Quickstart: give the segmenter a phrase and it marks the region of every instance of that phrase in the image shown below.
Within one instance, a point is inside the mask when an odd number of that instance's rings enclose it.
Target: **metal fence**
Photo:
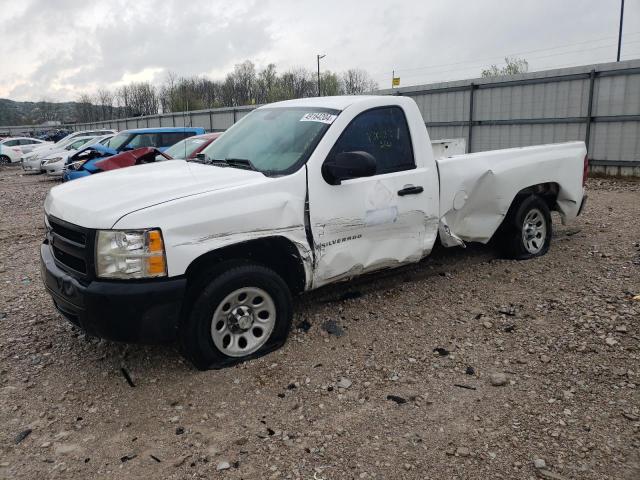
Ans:
[[[612,174],[640,176],[640,59],[620,62],[551,70],[506,77],[476,79],[384,90],[379,90],[378,94],[411,96],[417,102],[432,139],[466,137],[469,152],[577,140],[584,140],[588,147],[592,170]],[[157,115],[69,125],[73,130],[104,128],[120,130],[133,128],[195,126],[211,131],[224,131],[256,106],[246,106]],[[21,127],[0,127],[0,129],[15,134],[33,130],[33,126]]]
[[[469,152],[577,140],[583,140],[587,144],[592,170],[612,174],[640,176],[640,59],[620,62],[536,72],[508,77],[486,78],[385,90],[378,93],[411,96],[419,107],[432,138],[466,137]]]

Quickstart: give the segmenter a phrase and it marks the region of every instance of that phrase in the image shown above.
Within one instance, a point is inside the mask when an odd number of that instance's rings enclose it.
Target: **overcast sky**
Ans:
[[[615,61],[620,0],[233,0],[0,0],[0,98],[19,100],[74,100],[82,93],[93,93],[100,87],[114,88],[126,82],[148,80],[160,84],[167,71],[221,78],[237,63],[250,59],[259,67],[275,62],[280,72],[296,65],[314,70],[317,53],[326,54],[321,68],[339,72],[352,67],[366,69],[383,89],[389,87],[393,69],[404,86],[479,76],[481,70],[511,54],[527,58],[531,70]],[[640,0],[626,0],[622,59],[640,58]]]

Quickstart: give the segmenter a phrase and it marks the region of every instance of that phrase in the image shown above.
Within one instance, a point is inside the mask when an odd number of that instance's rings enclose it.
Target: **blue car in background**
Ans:
[[[162,152],[179,141],[192,136],[204,134],[205,130],[199,127],[168,127],[166,128],[149,128],[135,129],[123,131],[114,136],[104,145],[98,144],[79,151],[74,156],[70,157],[64,171],[63,180],[67,181],[88,176],[99,171],[95,166],[96,162],[107,157],[131,150],[143,147],[153,147]]]

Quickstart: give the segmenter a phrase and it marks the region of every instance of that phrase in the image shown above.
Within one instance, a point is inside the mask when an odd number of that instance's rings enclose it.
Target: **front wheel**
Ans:
[[[8,165],[11,163],[11,159],[8,156],[4,155],[0,155],[0,165]]]
[[[503,255],[509,258],[521,260],[542,256],[549,251],[552,234],[552,221],[549,207],[543,199],[536,195],[530,195],[516,202],[510,209],[499,232],[499,242]]]
[[[291,295],[287,285],[277,273],[261,265],[232,262],[219,265],[198,281],[194,288],[202,290],[195,292],[194,301],[180,332],[180,340],[183,353],[198,369],[221,368],[264,355],[282,346],[286,340],[292,320],[292,304]]]

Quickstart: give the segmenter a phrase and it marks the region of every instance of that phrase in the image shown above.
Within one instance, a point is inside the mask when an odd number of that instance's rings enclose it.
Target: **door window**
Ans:
[[[365,151],[375,157],[377,166],[376,174],[382,174],[416,168],[409,131],[404,113],[400,107],[384,107],[366,111],[357,116],[347,127],[332,150],[330,157],[342,152],[359,151]]]
[[[183,132],[167,132],[160,134],[159,143],[158,147],[169,147],[186,138],[194,135],[194,132],[188,131]]]

